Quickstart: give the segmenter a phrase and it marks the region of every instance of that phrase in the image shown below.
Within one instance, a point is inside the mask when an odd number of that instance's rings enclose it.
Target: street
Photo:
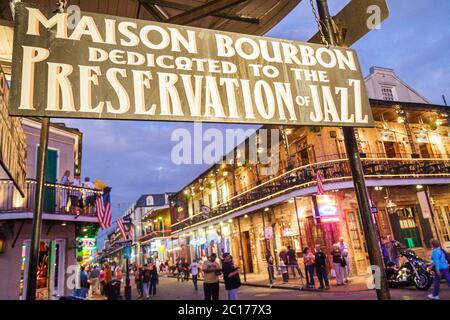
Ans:
[[[258,287],[244,285],[240,287],[238,299],[243,300],[375,300],[376,296],[375,292],[368,291],[348,292],[324,292],[298,291],[294,290]],[[179,282],[174,278],[160,277],[159,285],[157,287],[157,293],[154,297],[150,297],[149,300],[203,300],[203,286],[202,282],[198,282],[198,291],[195,291],[192,282]],[[419,291],[412,287],[401,289],[390,289],[392,299],[399,300],[426,300],[428,291]],[[441,285],[441,300],[450,300],[450,289],[444,284]],[[220,300],[227,300],[226,292],[222,283],[220,286]],[[132,300],[139,300],[134,284],[133,285]],[[98,299],[97,295],[94,299]]]

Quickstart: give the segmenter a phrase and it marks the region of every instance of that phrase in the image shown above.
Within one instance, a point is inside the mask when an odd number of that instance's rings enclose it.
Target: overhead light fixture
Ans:
[[[419,185],[421,184],[417,185],[416,184],[416,189],[423,189],[423,185]]]
[[[391,199],[389,199],[387,205],[386,203],[386,207],[388,211],[388,212],[392,214],[395,213],[397,206]]]
[[[249,217],[246,213],[244,216],[244,218],[248,218]]]
[[[83,232],[87,232],[89,230],[87,228],[83,228],[82,230]]]
[[[228,223],[232,223],[232,219],[230,219],[229,218]]]
[[[62,222],[61,225],[62,226],[66,226],[68,224],[66,222]]]
[[[263,210],[266,212],[269,211],[269,207],[267,207]]]
[[[294,203],[294,199],[290,199],[289,198],[288,203]]]

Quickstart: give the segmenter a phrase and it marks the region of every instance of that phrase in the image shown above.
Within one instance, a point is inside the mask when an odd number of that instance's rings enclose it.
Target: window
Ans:
[[[393,88],[391,87],[387,87],[383,86],[381,87],[381,91],[383,99],[383,100],[394,101],[394,97]]]
[[[146,206],[153,206],[154,204],[153,196],[147,196],[146,201]]]

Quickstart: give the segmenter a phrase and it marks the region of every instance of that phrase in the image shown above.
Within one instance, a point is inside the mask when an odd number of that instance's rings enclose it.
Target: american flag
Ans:
[[[110,191],[111,189],[107,187],[103,190],[103,194],[102,195],[97,197],[96,200],[96,210],[97,216],[100,226],[102,230],[107,228],[111,226],[112,224],[112,215],[111,210],[110,195]]]
[[[130,223],[128,229],[126,225],[126,224],[123,219],[124,218],[121,218],[117,220],[117,224],[124,240],[133,240],[134,236],[134,226],[131,224]]]
[[[324,194],[323,179],[322,171],[321,170],[317,170],[316,176],[317,184],[317,195],[322,195]]]

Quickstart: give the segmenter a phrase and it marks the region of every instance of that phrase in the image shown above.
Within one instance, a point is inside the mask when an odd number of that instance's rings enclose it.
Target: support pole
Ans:
[[[247,282],[246,273],[246,269],[243,252],[243,246],[242,235],[241,230],[240,217],[237,217],[238,224],[238,228],[240,244],[240,251],[241,259],[243,266],[244,282]]]
[[[305,250],[304,249],[302,238],[301,226],[300,219],[298,215],[297,199],[294,195],[293,201],[294,200],[295,211],[296,215],[297,225],[298,223],[299,237],[301,250]]]
[[[125,293],[125,299],[127,300],[131,300],[132,298],[131,292],[130,277],[130,269],[129,256],[131,253],[131,246],[128,251],[128,249],[127,248],[126,267],[126,275],[124,291]]]
[[[380,287],[375,289],[379,300],[389,300],[391,299],[384,267],[383,258],[381,252],[380,245],[378,241],[371,214],[371,207],[365,182],[363,169],[358,150],[354,129],[353,127],[343,127],[344,140],[352,175],[356,195],[357,199],[367,247],[371,265],[379,268],[380,282],[379,280]],[[318,9],[321,22],[325,27],[324,32],[332,46],[336,46],[335,34],[334,36],[327,0],[317,0]]]
[[[36,300],[37,274],[39,255],[40,240],[42,225],[42,215],[44,199],[44,184],[46,160],[46,153],[48,146],[49,124],[51,119],[42,117],[40,137],[40,145],[37,166],[37,177],[36,175],[37,183],[35,193],[35,203],[33,215],[32,235],[31,240],[30,253],[28,266],[26,300]]]

